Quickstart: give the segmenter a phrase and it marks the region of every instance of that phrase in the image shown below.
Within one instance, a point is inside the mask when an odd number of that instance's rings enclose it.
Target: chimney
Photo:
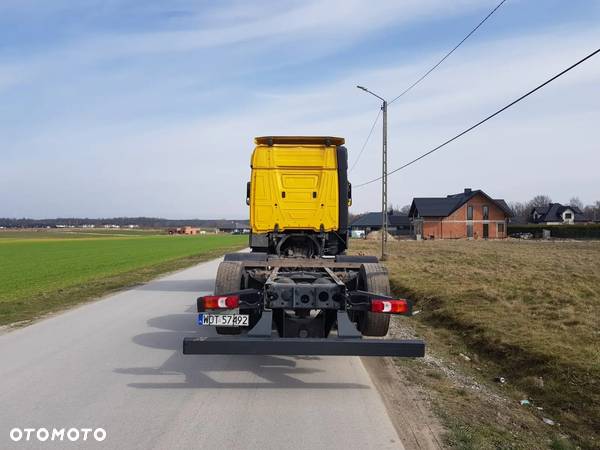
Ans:
[[[466,195],[470,195],[472,193],[472,189],[470,188],[465,188],[464,190],[464,194]]]

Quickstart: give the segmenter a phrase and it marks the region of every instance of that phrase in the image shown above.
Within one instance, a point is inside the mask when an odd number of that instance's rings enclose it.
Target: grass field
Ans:
[[[0,325],[29,320],[38,316],[146,280],[161,273],[187,266],[199,261],[218,256],[228,251],[242,248],[247,245],[247,236],[215,235],[191,236],[174,236],[158,235],[154,232],[126,231],[109,232],[0,232]]]
[[[92,229],[77,228],[73,229],[44,229],[34,230],[30,229],[18,230],[0,230],[0,241],[7,239],[69,239],[98,237],[119,237],[150,236],[165,235],[164,230],[150,229],[110,229],[96,228]]]
[[[503,375],[508,381],[505,386],[491,383],[491,392],[505,393],[514,400],[501,416],[511,418],[503,422],[494,404],[483,405],[464,391],[451,393],[453,387],[433,373],[428,385],[440,388],[440,405],[450,411],[447,423],[455,432],[453,444],[461,448],[532,448],[527,442],[537,448],[565,448],[559,436],[564,433],[583,448],[600,448],[600,241],[577,242],[511,241],[399,241],[390,243],[390,256],[386,264],[395,293],[417,300],[416,309],[423,311],[408,321],[427,339],[430,351],[446,357],[476,379],[486,382]],[[376,254],[379,249],[378,242],[352,241],[352,252]],[[530,399],[531,407],[520,407],[518,399]],[[543,416],[557,422],[552,426],[542,423]],[[550,443],[540,440],[547,436],[556,436]],[[531,417],[521,413],[529,410]]]

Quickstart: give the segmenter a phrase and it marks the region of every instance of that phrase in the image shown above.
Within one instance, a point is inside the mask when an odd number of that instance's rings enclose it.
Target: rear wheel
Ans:
[[[215,282],[214,295],[220,295],[238,291],[242,289],[243,267],[242,262],[232,261],[223,261],[219,265]],[[216,333],[223,335],[233,335],[241,333],[241,328],[237,327],[216,327]]]
[[[361,266],[359,278],[362,290],[385,296],[390,296],[391,292],[388,275],[387,271],[383,265],[376,263],[368,263]],[[358,321],[358,329],[366,336],[384,336],[388,333],[390,317],[389,314],[375,313],[367,311],[359,316]]]

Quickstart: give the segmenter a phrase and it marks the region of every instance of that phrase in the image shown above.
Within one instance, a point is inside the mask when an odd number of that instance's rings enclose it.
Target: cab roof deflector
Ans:
[[[278,144],[289,145],[313,145],[336,146],[343,145],[345,142],[344,138],[327,136],[263,136],[255,138],[255,145],[266,145],[270,146]]]

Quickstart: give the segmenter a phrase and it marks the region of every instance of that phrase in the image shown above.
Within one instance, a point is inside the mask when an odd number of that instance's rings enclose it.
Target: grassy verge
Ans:
[[[569,448],[569,441],[584,448],[600,448],[600,265],[600,242],[442,241],[425,242],[399,241],[390,244],[390,257],[387,263],[394,293],[413,298],[422,313],[405,322],[428,341],[430,356],[428,360],[404,364],[405,372],[434,393],[439,413],[451,431],[447,443],[458,448]],[[352,251],[377,254],[377,242],[353,241]],[[494,383],[496,377],[504,377],[507,383]],[[543,418],[553,420],[553,425],[544,424]],[[521,406],[519,400],[527,400],[530,404]]]
[[[221,255],[227,252],[244,248],[247,244],[247,237],[225,235],[192,237],[178,236],[93,237],[72,239],[66,238],[62,235],[56,239],[31,237],[25,238],[21,235],[17,237],[0,239],[0,325],[27,322],[42,315],[64,309],[68,307],[153,278],[160,274],[189,266]]]

